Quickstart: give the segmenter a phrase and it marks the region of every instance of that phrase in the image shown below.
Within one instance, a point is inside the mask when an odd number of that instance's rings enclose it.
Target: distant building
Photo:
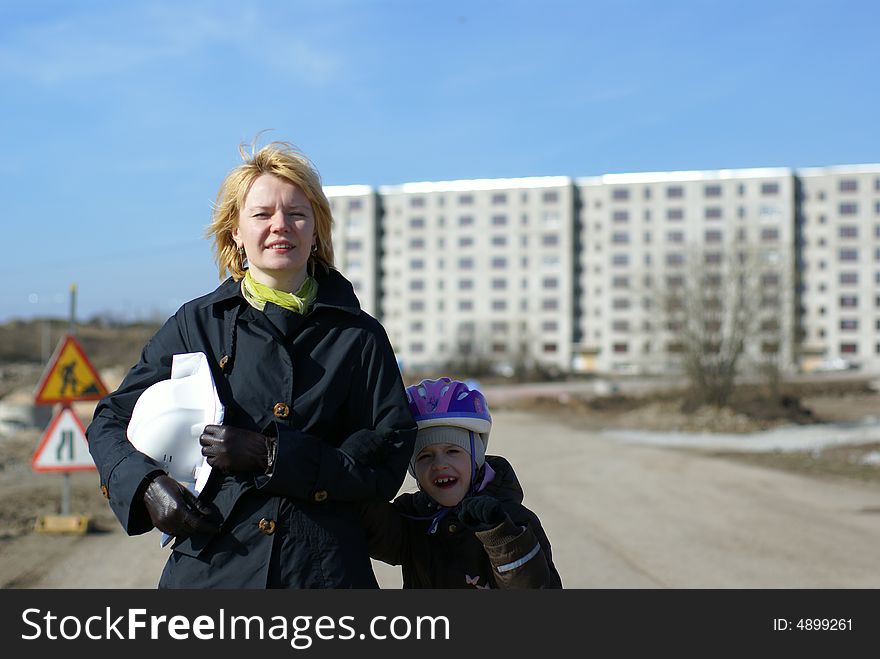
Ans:
[[[406,371],[440,371],[451,365],[490,367],[500,373],[537,366],[560,371],[638,373],[664,373],[679,369],[681,330],[664,314],[664,303],[696,275],[716,284],[731,272],[748,280],[748,304],[755,321],[745,344],[744,367],[756,367],[771,360],[784,371],[821,368],[845,359],[866,368],[880,368],[880,164],[795,170],[781,168],[614,174],[587,178],[549,177],[410,183],[373,189],[363,185],[326,187],[335,216],[334,241],[338,266],[354,283],[363,308],[381,319]]]

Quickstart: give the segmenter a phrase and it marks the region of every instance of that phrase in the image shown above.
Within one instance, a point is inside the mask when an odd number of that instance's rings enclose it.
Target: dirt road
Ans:
[[[800,476],[717,458],[695,451],[617,443],[590,431],[580,431],[528,413],[502,411],[496,412],[489,450],[509,457],[526,491],[525,504],[539,514],[553,546],[554,560],[567,588],[880,588],[877,552],[880,541],[880,484]],[[5,542],[0,567],[0,583],[6,586],[46,588],[71,587],[155,587],[165,556],[155,533],[129,539],[118,530],[79,537],[28,535]],[[376,572],[383,587],[400,587],[398,569],[379,565]],[[413,487],[408,476],[403,488]]]

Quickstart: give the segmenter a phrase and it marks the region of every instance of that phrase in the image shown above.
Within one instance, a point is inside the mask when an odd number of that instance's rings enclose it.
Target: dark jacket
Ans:
[[[495,478],[479,493],[492,496],[500,501],[510,519],[496,528],[485,531],[470,531],[462,525],[453,510],[442,518],[434,533],[428,533],[432,518],[439,510],[438,504],[422,492],[402,494],[393,503],[369,502],[361,506],[361,521],[367,531],[371,556],[386,563],[402,566],[403,588],[562,588],[561,579],[552,561],[550,544],[536,515],[522,505],[523,491],[509,462],[501,456],[487,456],[486,460],[495,472]]]
[[[117,391],[101,400],[87,432],[90,450],[98,468],[103,492],[127,533],[140,535],[152,527],[141,496],[158,463],[134,449],[124,434],[136,400],[147,387],[169,377],[173,354],[201,351],[207,354],[225,411],[224,424],[278,436],[278,451],[271,476],[213,472],[200,498],[214,503],[224,519],[219,535],[198,535],[176,542],[160,582],[161,587],[223,588],[304,587],[377,587],[362,530],[358,524],[356,502],[373,499],[387,501],[399,491],[411,453],[415,431],[397,364],[383,327],[360,308],[349,282],[336,271],[317,269],[318,299],[305,317],[269,303],[263,313],[249,306],[241,296],[239,284],[229,278],[212,293],[185,304],[151,339]],[[382,456],[368,465],[354,461],[345,446],[371,444]]]

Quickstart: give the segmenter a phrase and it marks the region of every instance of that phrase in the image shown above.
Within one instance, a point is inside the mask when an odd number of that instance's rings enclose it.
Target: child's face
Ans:
[[[469,488],[471,477],[471,459],[469,454],[458,445],[442,443],[428,445],[419,452],[415,461],[415,470],[416,478],[422,490],[440,505],[450,507],[457,505],[465,496]]]

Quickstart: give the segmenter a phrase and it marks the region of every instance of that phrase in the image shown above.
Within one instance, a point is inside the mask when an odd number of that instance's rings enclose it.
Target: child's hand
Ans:
[[[484,531],[495,528],[507,519],[507,515],[499,501],[493,497],[486,495],[480,495],[466,498],[461,501],[458,517],[462,524],[474,531]]]

